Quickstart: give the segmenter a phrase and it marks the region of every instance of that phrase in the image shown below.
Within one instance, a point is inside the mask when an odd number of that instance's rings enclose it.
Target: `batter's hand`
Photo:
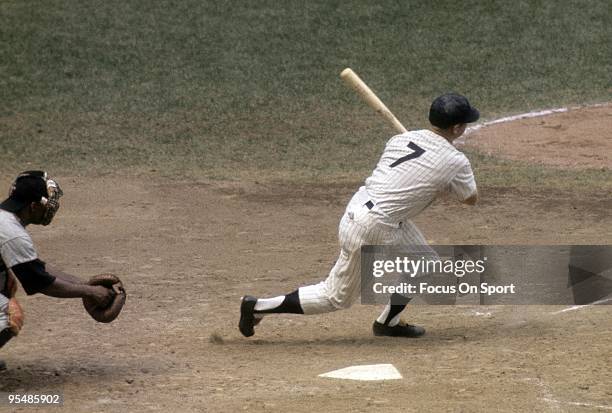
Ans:
[[[16,298],[10,298],[9,301],[8,306],[9,328],[14,335],[17,336],[22,328],[24,321],[24,316],[23,311]]]

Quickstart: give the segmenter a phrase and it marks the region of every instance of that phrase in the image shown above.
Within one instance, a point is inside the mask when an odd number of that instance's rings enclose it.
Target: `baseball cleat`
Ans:
[[[240,313],[239,330],[245,337],[249,337],[254,335],[254,326],[260,321],[255,319],[254,312],[254,308],[257,301],[257,298],[247,295],[242,298],[240,309]]]
[[[373,325],[373,334],[376,336],[405,337],[412,338],[416,338],[421,336],[425,334],[425,329],[422,327],[408,324],[401,322],[397,325],[393,326],[389,326],[375,321]]]

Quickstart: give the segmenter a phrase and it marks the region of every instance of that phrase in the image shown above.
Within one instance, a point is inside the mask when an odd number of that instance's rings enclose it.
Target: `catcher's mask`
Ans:
[[[12,212],[17,212],[28,206],[32,202],[37,202],[46,207],[40,224],[49,225],[60,206],[59,200],[63,193],[58,183],[48,177],[47,173],[43,171],[25,171],[18,175],[11,187],[9,191],[9,197],[0,204],[0,208]]]

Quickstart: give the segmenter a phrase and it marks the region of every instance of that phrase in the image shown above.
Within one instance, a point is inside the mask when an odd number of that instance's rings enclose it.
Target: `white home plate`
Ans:
[[[395,380],[403,378],[399,371],[391,364],[376,364],[372,365],[367,365],[353,366],[325,373],[319,375],[319,377],[367,381],[390,380]]]

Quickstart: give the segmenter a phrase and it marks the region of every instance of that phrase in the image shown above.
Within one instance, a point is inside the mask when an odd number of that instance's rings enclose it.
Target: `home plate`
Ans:
[[[391,364],[376,364],[372,365],[364,365],[352,366],[318,375],[321,377],[354,380],[368,381],[391,380],[395,380],[403,378],[399,371]]]

